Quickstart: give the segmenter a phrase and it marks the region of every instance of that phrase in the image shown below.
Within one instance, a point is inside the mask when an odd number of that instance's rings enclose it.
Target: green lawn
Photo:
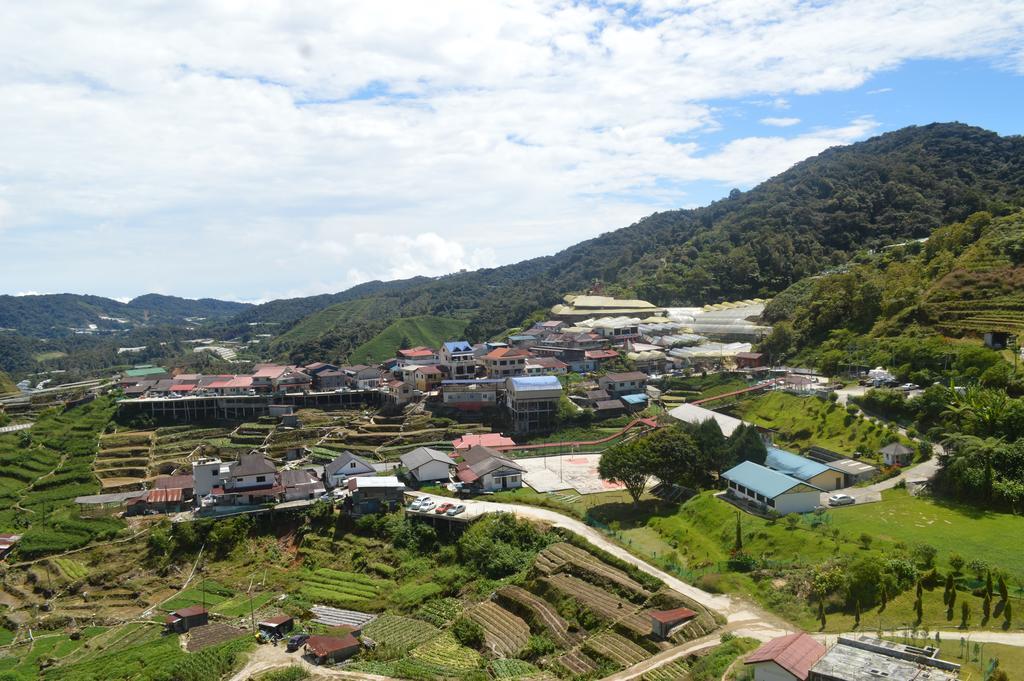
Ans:
[[[966,645],[966,641],[962,644],[959,636],[955,637],[947,636],[941,638],[939,645],[941,658],[961,665],[960,680],[965,681],[980,681],[983,677],[982,665],[987,667],[988,661],[993,658],[998,659],[1000,669],[1005,670],[1012,681],[1024,681],[1024,647],[987,643],[975,650],[975,643]],[[936,640],[932,637],[926,640],[922,638],[913,639],[897,638],[892,640],[913,644],[935,646]]]
[[[775,391],[741,401],[734,410],[737,417],[776,431],[775,439],[778,445],[799,450],[814,444],[845,454],[851,455],[858,451],[873,457],[884,444],[889,433],[888,429],[861,417],[849,415],[842,406],[811,396],[798,396],[783,392]]]
[[[1022,553],[1021,540],[1024,536],[1024,517],[1003,513],[981,510],[947,501],[909,495],[903,490],[895,489],[884,492],[881,502],[837,509],[831,513],[835,526],[852,534],[867,533],[877,538],[913,545],[919,543],[929,544],[938,548],[940,568],[946,569],[945,560],[951,552],[957,552],[968,561],[980,558],[992,566],[998,566],[1024,581],[1024,567],[1020,560]]]
[[[431,316],[421,316],[399,319],[392,323],[372,339],[354,349],[349,356],[352,362],[375,364],[394,356],[403,339],[407,339],[413,347],[421,345],[436,348],[445,340],[458,340],[468,324],[468,320]]]

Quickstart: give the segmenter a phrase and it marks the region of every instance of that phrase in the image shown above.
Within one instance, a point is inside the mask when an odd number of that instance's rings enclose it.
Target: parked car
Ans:
[[[428,498],[423,500],[418,510],[421,512],[427,512],[435,508],[436,503],[432,500]]]
[[[287,642],[286,649],[287,652],[294,652],[303,646],[310,637],[310,634],[306,633],[300,633],[290,637]]]
[[[410,504],[409,509],[415,511],[420,510],[425,502],[429,501],[429,497],[418,497]]]
[[[838,506],[854,504],[856,500],[848,494],[832,494],[828,498],[828,504],[831,506]]]
[[[438,514],[445,514],[449,510],[454,507],[454,504],[445,502],[441,504],[436,508],[435,513]]]
[[[465,505],[460,504],[456,505],[451,505],[452,507],[446,511],[446,516],[454,516],[463,513],[466,509]]]

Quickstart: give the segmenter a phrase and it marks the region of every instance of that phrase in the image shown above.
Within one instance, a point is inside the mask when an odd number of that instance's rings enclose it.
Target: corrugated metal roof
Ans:
[[[723,473],[722,477],[768,498],[774,498],[790,490],[798,485],[803,485],[813,489],[813,487],[805,482],[750,461],[745,461]]]
[[[775,447],[768,447],[765,465],[770,468],[795,478],[806,481],[830,469],[827,466]]]
[[[551,376],[529,376],[525,377],[513,377],[509,379],[514,387],[517,391],[522,391],[561,390],[561,384],[557,377]]]

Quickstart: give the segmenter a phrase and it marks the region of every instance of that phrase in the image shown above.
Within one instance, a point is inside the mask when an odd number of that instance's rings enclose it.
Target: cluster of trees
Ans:
[[[660,428],[648,434],[622,443],[606,451],[599,461],[598,472],[602,479],[623,484],[636,504],[652,476],[664,482],[695,489],[709,488],[714,485],[720,473],[744,460],[749,460],[763,464],[767,455],[767,449],[760,435],[753,426],[741,425],[726,439],[716,421],[710,419],[697,425],[675,424]]]

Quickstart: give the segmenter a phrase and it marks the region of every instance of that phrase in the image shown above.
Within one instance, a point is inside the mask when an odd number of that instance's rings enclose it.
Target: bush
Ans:
[[[484,642],[484,631],[481,625],[467,617],[460,617],[453,623],[451,631],[453,635],[460,644],[474,649],[478,649],[482,647]]]

